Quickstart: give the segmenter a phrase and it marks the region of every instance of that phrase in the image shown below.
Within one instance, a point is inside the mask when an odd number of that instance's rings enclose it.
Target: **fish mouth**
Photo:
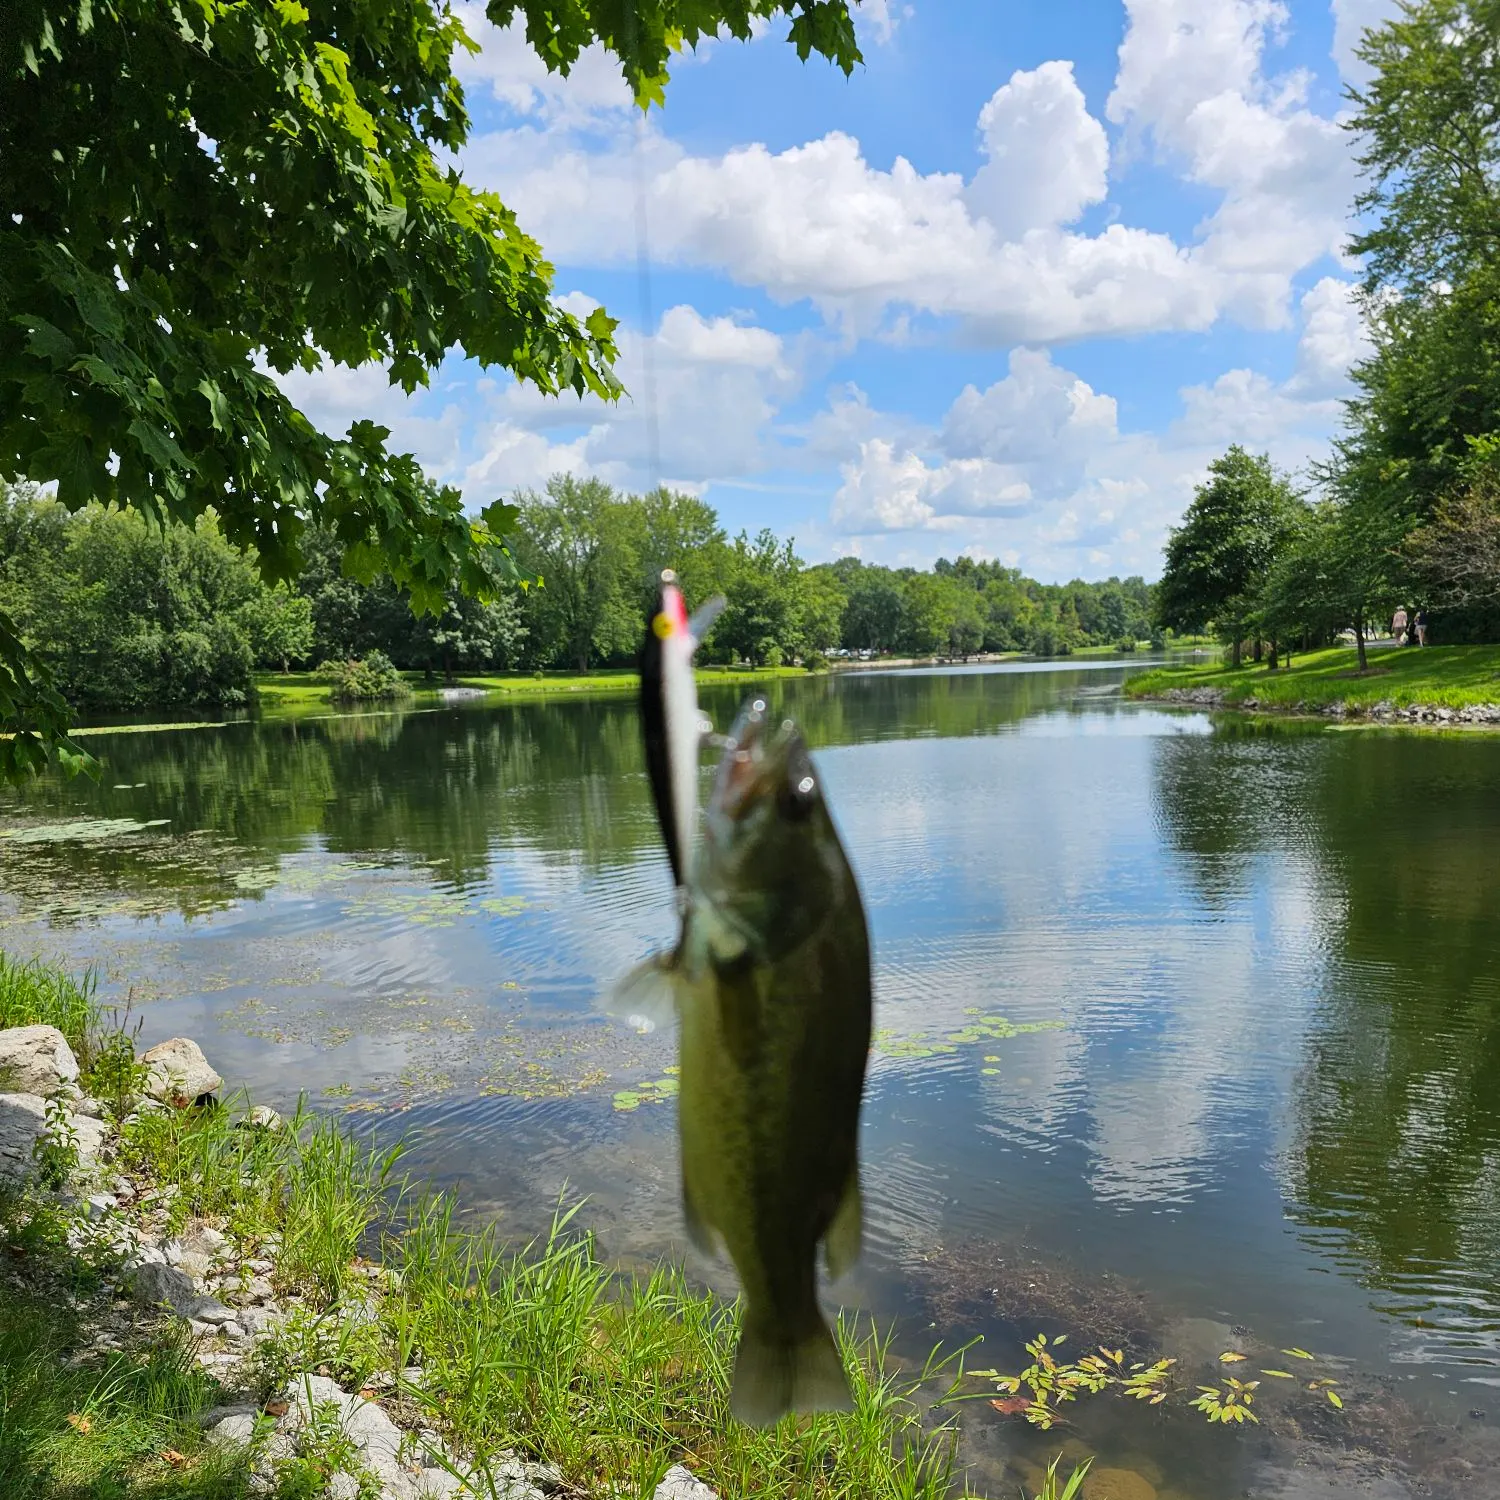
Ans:
[[[730,733],[720,764],[713,795],[714,809],[737,821],[755,804],[763,790],[777,776],[782,757],[776,753],[785,741],[785,726],[771,719],[765,699],[757,697],[746,703]]]

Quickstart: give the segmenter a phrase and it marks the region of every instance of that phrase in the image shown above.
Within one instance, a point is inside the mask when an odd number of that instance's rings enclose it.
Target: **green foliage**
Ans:
[[[386,1215],[394,1168],[402,1153],[400,1144],[384,1151],[360,1148],[333,1121],[323,1120],[312,1126],[298,1143],[289,1173],[280,1273],[324,1305],[336,1303],[351,1287],[351,1266],[367,1233]]]
[[[330,695],[335,702],[348,703],[399,699],[410,695],[410,690],[389,658],[380,650],[370,650],[362,660],[332,661],[323,663],[318,673],[331,683]]]
[[[155,520],[194,524],[211,503],[230,542],[255,551],[269,581],[298,572],[305,524],[319,521],[336,535],[351,577],[387,574],[426,612],[454,585],[485,599],[516,572],[505,542],[515,511],[495,500],[471,518],[456,490],[430,483],[413,458],[387,449],[388,430],[362,419],[340,438],[319,433],[267,372],[380,362],[407,392],[424,383],[452,348],[547,391],[616,397],[614,322],[601,308],[579,321],[552,301],[552,269],[500,199],[467,184],[454,167],[470,129],[453,57],[473,45],[454,12],[429,0],[359,0],[329,9],[273,0],[182,7],[173,0],[118,0],[80,7],[51,0],[16,0],[0,33],[0,198],[9,214],[0,243],[0,472],[56,485],[63,506],[119,502]],[[660,99],[668,50],[724,28],[743,37],[756,17],[788,13],[798,54],[825,53],[847,71],[860,57],[844,0],[636,0],[601,11],[525,0],[528,39],[548,68],[564,71],[595,38],[617,53],[641,100]],[[3,769],[22,769],[62,748],[58,704],[46,698],[25,655],[0,652],[0,708],[27,737]],[[497,0],[490,14],[504,25],[517,5]]]
[[[1198,487],[1180,526],[1171,532],[1166,548],[1165,567],[1154,598],[1159,623],[1178,632],[1196,632],[1212,624],[1237,653],[1252,620],[1260,591],[1273,564],[1295,526],[1298,502],[1287,481],[1274,471],[1267,456],[1255,457],[1236,445],[1210,465],[1210,477]]]
[[[1057,1474],[1060,1457],[1053,1459],[1046,1470],[1043,1487],[1034,1500],[1073,1500],[1078,1494],[1092,1464],[1091,1459],[1076,1467],[1066,1482],[1060,1481]]]
[[[76,709],[114,709],[147,707],[202,708],[244,703],[253,691],[253,649],[243,615],[265,591],[248,559],[225,540],[213,518],[159,532],[138,514],[92,505],[71,516],[58,502],[14,495],[0,510],[0,609],[15,621],[33,658],[44,665],[57,688]]]
[[[0,1029],[31,1025],[52,1025],[62,1032],[83,1067],[90,1055],[92,1037],[99,1021],[99,1008],[95,999],[96,977],[92,968],[78,978],[62,967],[37,960],[21,961],[0,951]]]
[[[34,1138],[32,1154],[37,1178],[43,1187],[58,1190],[64,1187],[79,1164],[77,1137],[66,1102],[61,1097],[51,1096],[46,1100],[44,1129]]]
[[[725,31],[741,40],[750,38],[754,21],[790,16],[789,40],[804,61],[813,51],[829,58],[847,74],[862,60],[847,5],[840,0],[624,0],[624,4],[585,0],[564,4],[556,0],[492,0],[487,8],[490,19],[503,28],[519,16],[525,19],[527,39],[552,69],[567,73],[585,48],[597,41],[620,58],[623,73],[640,103],[661,102],[670,56],[683,45],[692,47]]]

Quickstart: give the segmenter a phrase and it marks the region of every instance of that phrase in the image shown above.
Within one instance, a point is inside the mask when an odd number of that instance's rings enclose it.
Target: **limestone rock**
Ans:
[[[254,1436],[256,1417],[254,1408],[241,1410],[237,1409],[226,1415],[217,1416],[205,1433],[206,1441],[216,1447],[247,1447]]]
[[[21,1182],[33,1171],[35,1143],[48,1132],[47,1101],[38,1095],[22,1093],[0,1093],[0,1181]],[[72,1133],[80,1166],[89,1166],[97,1161],[104,1142],[106,1131],[102,1123],[84,1116],[70,1114],[65,1117],[66,1128]]]
[[[241,1123],[244,1127],[272,1131],[278,1131],[284,1128],[285,1122],[282,1116],[274,1109],[262,1104],[253,1106]]]
[[[463,1482],[443,1468],[424,1465],[420,1448],[398,1429],[378,1404],[342,1391],[332,1379],[305,1374],[290,1381],[283,1396],[289,1406],[256,1469],[269,1476],[278,1458],[297,1451],[307,1430],[316,1421],[332,1419],[349,1440],[354,1450],[354,1465],[375,1477],[382,1500],[453,1500],[463,1493]],[[543,1500],[542,1492],[526,1481],[521,1463],[505,1459],[491,1468],[492,1491],[497,1500]],[[332,1496],[357,1494],[357,1477],[349,1473],[331,1476],[327,1492]]]
[[[189,1038],[172,1038],[149,1049],[140,1058],[148,1070],[145,1089],[152,1098],[182,1107],[207,1094],[211,1094],[222,1086],[223,1080],[211,1066],[197,1043]]]
[[[66,1085],[75,1083],[79,1075],[79,1066],[68,1042],[58,1028],[45,1025],[33,1025],[0,1030],[0,1087],[19,1093],[45,1096]]]
[[[697,1479],[685,1466],[675,1465],[667,1471],[654,1493],[654,1500],[719,1500],[717,1493]]]

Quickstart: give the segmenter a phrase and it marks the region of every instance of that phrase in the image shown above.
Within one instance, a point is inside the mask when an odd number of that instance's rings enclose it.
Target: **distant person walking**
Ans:
[[[1413,626],[1419,647],[1426,647],[1427,619],[1425,609],[1419,609],[1414,617]]]
[[[1408,624],[1408,615],[1404,606],[1399,606],[1393,617],[1391,633],[1394,640],[1398,646],[1403,643]]]

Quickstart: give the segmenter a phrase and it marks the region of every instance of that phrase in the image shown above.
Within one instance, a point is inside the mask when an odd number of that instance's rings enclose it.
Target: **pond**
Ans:
[[[864,1120],[866,1260],[837,1296],[898,1326],[905,1351],[984,1336],[970,1363],[1019,1370],[1022,1341],[1040,1331],[1177,1358],[1187,1387],[1316,1355],[1291,1383],[1265,1378],[1263,1428],[1232,1432],[1102,1395],[1046,1436],[978,1401],[961,1409],[976,1492],[1007,1495],[1065,1440],[1176,1498],[1408,1493],[1384,1462],[1402,1461],[1440,1493],[1495,1493],[1500,1392],[1500,737],[1262,722],[1128,704],[1119,690],[1132,665],[1080,662],[845,674],[769,685],[771,700],[804,725],[865,894],[876,948],[877,1035]],[[0,807],[0,945],[99,965],[106,993],[132,1007],[147,1040],[195,1035],[229,1082],[285,1106],[299,1095],[412,1143],[407,1164],[521,1235],[537,1230],[560,1194],[582,1195],[606,1251],[626,1265],[668,1252],[727,1290],[730,1276],[687,1250],[677,1210],[669,1038],[636,1036],[599,1014],[600,991],[673,933],[669,880],[649,801],[632,700],[584,698],[100,735],[101,782],[40,782]],[[726,725],[744,688],[705,689],[705,709]],[[1337,1378],[1342,1412],[1307,1385]]]

